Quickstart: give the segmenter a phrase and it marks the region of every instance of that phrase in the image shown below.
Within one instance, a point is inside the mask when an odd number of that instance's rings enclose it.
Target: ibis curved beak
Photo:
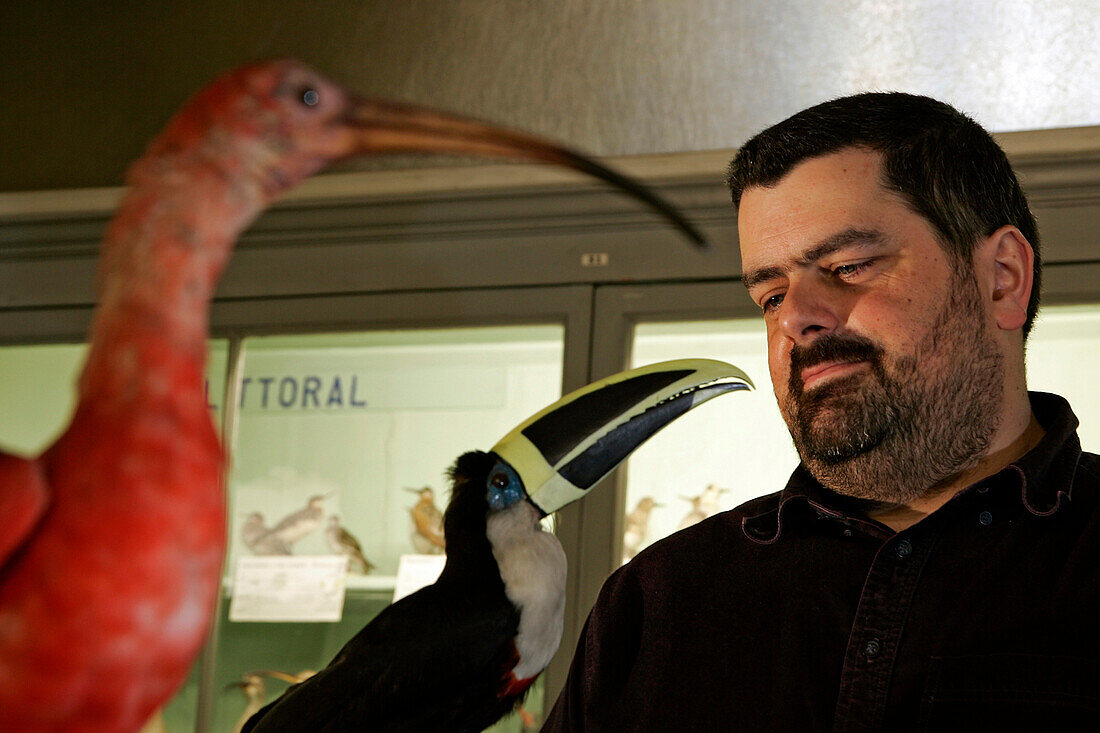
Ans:
[[[646,186],[562,145],[531,135],[473,119],[416,105],[399,103],[384,100],[355,98],[351,100],[350,112],[342,121],[353,131],[359,152],[392,153],[426,152],[517,159],[565,166],[603,180],[642,201],[670,221],[688,236],[697,247],[705,249],[709,246],[705,238],[677,209]]]
[[[693,408],[719,395],[753,388],[752,382],[745,373],[730,364],[712,360],[688,359],[664,362],[618,373],[573,392],[530,418],[512,431],[493,447],[492,452],[511,465],[523,482],[529,501],[545,516],[584,496],[591,487],[616,467],[653,434]]]

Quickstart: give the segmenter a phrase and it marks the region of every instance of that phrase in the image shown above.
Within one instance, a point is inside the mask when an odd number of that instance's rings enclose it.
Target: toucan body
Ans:
[[[558,539],[540,525],[543,517],[578,499],[656,431],[696,405],[722,393],[750,388],[749,378],[731,365],[705,360],[679,360],[620,373],[572,393],[516,428],[489,452],[473,451],[460,456],[451,470],[452,494],[443,519],[448,559],[438,581],[386,608],[344,646],[331,663],[314,677],[287,690],[280,699],[260,710],[243,730],[257,733],[321,731],[481,731],[512,710],[550,661],[560,644],[565,599],[566,559]]]

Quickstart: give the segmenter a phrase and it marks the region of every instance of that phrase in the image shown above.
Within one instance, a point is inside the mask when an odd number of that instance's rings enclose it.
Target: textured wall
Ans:
[[[557,136],[603,156],[734,147],[759,128],[816,101],[856,90],[894,88],[933,94],[954,103],[995,131],[1100,124],[1100,4],[1091,0],[618,0],[314,0],[247,3],[211,0],[159,2],[6,0],[0,4],[0,36],[5,46],[0,68],[0,191],[119,184],[124,168],[186,96],[219,71],[257,57],[288,54],[304,58],[361,92],[423,101]],[[438,159],[400,159],[384,165],[438,165]]]

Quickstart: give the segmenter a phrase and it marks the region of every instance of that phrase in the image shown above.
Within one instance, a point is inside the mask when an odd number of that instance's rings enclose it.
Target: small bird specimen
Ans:
[[[276,536],[272,534],[270,528],[266,527],[263,515],[259,512],[251,512],[242,524],[241,531],[241,537],[247,547],[256,555],[291,555],[291,547]]]
[[[711,483],[698,495],[694,497],[680,496],[692,504],[692,508],[682,519],[677,529],[683,529],[718,513],[721,509],[719,502],[720,494],[729,493],[730,490]]]
[[[629,561],[643,548],[648,538],[650,516],[653,509],[665,505],[657,503],[650,495],[641,498],[636,506],[626,517],[623,544],[623,563]]]
[[[246,706],[232,729],[232,733],[239,733],[250,717],[263,706],[266,701],[267,695],[266,681],[260,672],[250,672],[243,675],[241,681],[229,684],[226,689],[240,688],[245,697]]]
[[[419,494],[419,500],[410,508],[411,526],[410,536],[413,546],[419,554],[443,554],[445,550],[445,543],[443,529],[443,514],[435,504],[434,492],[430,487],[426,486],[420,489],[405,489]]]
[[[555,653],[562,637],[567,562],[558,540],[541,526],[540,519],[579,498],[656,431],[700,403],[729,391],[748,389],[751,384],[743,373],[728,364],[703,360],[682,360],[644,367],[607,378],[563,398],[517,427],[488,452],[472,451],[459,457],[450,472],[452,491],[443,522],[447,545],[446,564],[437,581],[386,608],[348,642],[327,667],[259,711],[243,730],[263,733],[362,731],[480,731],[514,709]]]
[[[341,525],[338,515],[330,515],[325,533],[326,541],[333,554],[344,555],[349,558],[348,571],[365,575],[370,573],[375,567],[364,555],[359,541]]]
[[[97,301],[73,419],[58,440],[37,458],[0,455],[0,732],[133,732],[181,685],[209,629],[225,551],[224,455],[207,408],[203,378],[211,297],[237,237],[276,196],[334,161],[351,155],[417,151],[505,157],[565,165],[606,180],[660,211],[698,244],[703,239],[674,209],[643,186],[565,148],[483,123],[408,105],[355,98],[303,64],[284,60],[249,65],[214,81],[180,111],[128,172],[129,188],[106,231],[99,262]]]
[[[316,672],[310,670],[294,675],[274,670],[264,670],[245,673],[240,681],[227,685],[225,690],[240,689],[246,698],[246,705],[231,733],[239,733],[248,719],[258,711],[266,701],[267,695],[267,688],[265,676],[279,679],[293,684],[306,680]]]
[[[324,500],[330,496],[331,492],[326,494],[314,495],[309,498],[304,508],[288,514],[273,527],[260,540],[270,540],[272,543],[292,549],[293,545],[314,531],[321,526],[324,514],[323,505]]]

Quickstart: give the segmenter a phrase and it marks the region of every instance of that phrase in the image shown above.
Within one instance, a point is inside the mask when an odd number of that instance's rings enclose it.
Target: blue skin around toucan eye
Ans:
[[[503,461],[498,461],[490,472],[487,481],[487,502],[492,510],[499,511],[515,504],[525,498],[525,491],[522,483],[514,469]]]

